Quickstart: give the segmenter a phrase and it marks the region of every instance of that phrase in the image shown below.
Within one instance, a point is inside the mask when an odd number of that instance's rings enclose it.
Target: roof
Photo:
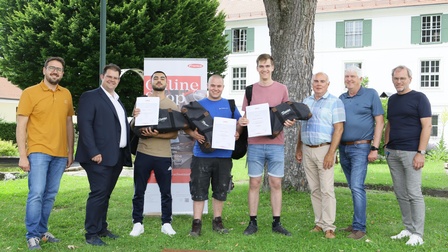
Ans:
[[[376,9],[398,7],[417,6],[437,4],[448,4],[448,0],[318,0],[316,12],[319,13],[324,13],[368,9]],[[263,0],[220,0],[220,5],[218,10],[223,10],[226,14],[226,21],[248,19],[265,18],[266,16]]]
[[[22,93],[22,90],[18,87],[7,80],[6,78],[0,77],[0,99],[15,99],[19,100]]]

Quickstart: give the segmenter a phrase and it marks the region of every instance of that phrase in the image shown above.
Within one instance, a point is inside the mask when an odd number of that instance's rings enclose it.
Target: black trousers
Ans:
[[[85,228],[86,232],[85,237],[88,239],[99,234],[106,232],[108,224],[107,221],[107,215],[109,204],[109,200],[123,167],[123,155],[121,155],[120,161],[114,166],[103,166],[100,164],[81,163],[81,165],[86,171],[90,186],[90,191],[86,206]]]

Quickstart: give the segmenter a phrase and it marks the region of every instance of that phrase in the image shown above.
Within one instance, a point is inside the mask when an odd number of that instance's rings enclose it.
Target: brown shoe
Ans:
[[[353,228],[352,225],[349,225],[348,227],[341,229],[342,231],[349,232],[353,232]]]
[[[322,228],[316,225],[315,225],[313,229],[309,231],[312,232],[316,232],[314,233],[321,232],[324,230]]]
[[[329,230],[325,231],[325,238],[330,239],[334,239],[336,237],[334,231],[332,230]]]
[[[351,234],[346,237],[351,238],[355,240],[358,240],[364,237],[365,236],[365,232],[364,232],[357,230],[353,230]]]
[[[194,219],[192,223],[192,228],[190,232],[190,236],[191,236],[195,237],[200,236],[201,232],[202,225],[202,221],[199,219]]]

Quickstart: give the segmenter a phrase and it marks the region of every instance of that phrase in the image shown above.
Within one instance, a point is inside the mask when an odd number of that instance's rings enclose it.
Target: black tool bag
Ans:
[[[274,138],[278,136],[283,129],[283,126],[286,120],[308,120],[312,115],[309,108],[306,104],[302,103],[288,101],[280,104],[270,109],[271,127],[272,131],[272,135],[268,137]]]
[[[187,104],[182,107],[181,111],[189,123],[189,127],[193,130],[198,129],[198,132],[206,138],[203,144],[199,144],[202,152],[207,153],[213,152],[215,150],[211,146],[212,142],[213,119],[208,111],[200,104],[196,101]]]
[[[134,134],[140,138],[149,138],[142,135],[141,131],[147,128],[151,128],[151,130],[156,130],[160,133],[166,133],[176,131],[183,129],[188,128],[188,122],[181,112],[170,109],[159,109],[159,113],[158,124],[156,125],[134,126],[133,129]]]

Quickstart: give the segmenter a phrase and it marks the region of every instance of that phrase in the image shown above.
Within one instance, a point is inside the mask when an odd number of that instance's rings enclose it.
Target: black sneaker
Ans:
[[[45,232],[41,238],[42,241],[44,242],[55,243],[60,242],[60,240],[56,238],[55,237],[54,235],[49,232]]]
[[[41,248],[39,244],[40,240],[40,239],[36,237],[32,237],[27,240],[28,249],[31,250],[41,250]]]
[[[243,234],[246,235],[251,235],[257,232],[258,231],[258,227],[255,223],[251,221],[248,226],[245,230]]]
[[[277,223],[272,223],[272,231],[277,233],[282,234],[286,236],[291,236],[291,233],[284,228],[280,222],[279,223],[275,224]]]
[[[107,237],[112,239],[116,239],[120,237],[119,236],[115,234],[114,234],[109,230],[104,231],[106,232],[100,233],[97,235],[100,237]]]
[[[213,219],[212,224],[213,230],[223,234],[225,234],[229,233],[228,229],[224,228],[221,217],[217,217]]]
[[[192,228],[190,232],[190,236],[196,237],[200,235],[202,226],[202,221],[199,219],[194,219],[192,223]]]

